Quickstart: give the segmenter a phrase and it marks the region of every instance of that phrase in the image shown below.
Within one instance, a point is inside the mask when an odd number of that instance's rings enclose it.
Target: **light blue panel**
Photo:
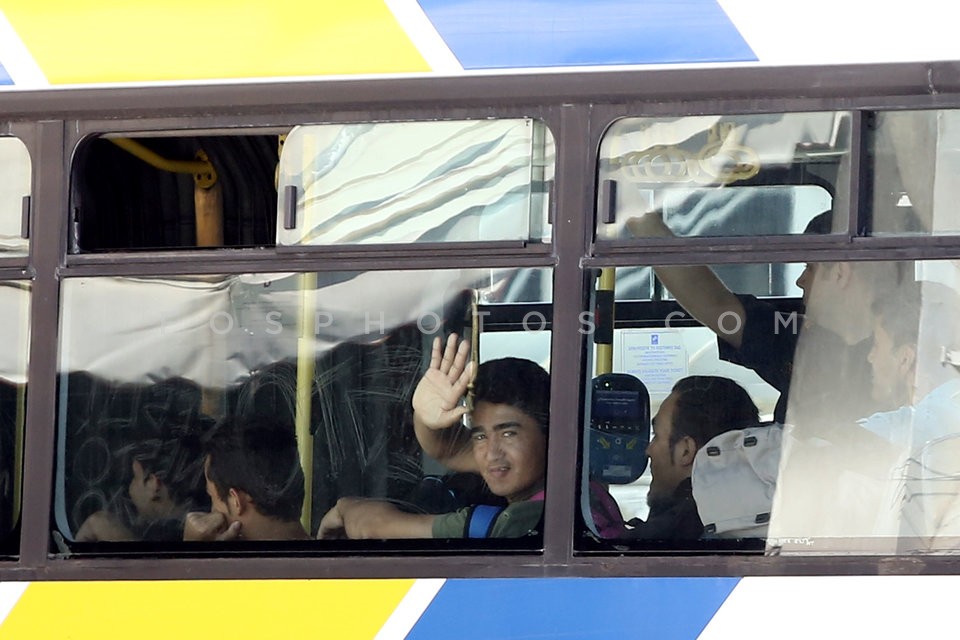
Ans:
[[[12,80],[5,68],[0,63],[0,85],[10,85],[14,84]]]
[[[662,640],[695,640],[738,583],[739,578],[551,578],[547,579],[451,579],[447,581],[407,637],[411,640],[454,638],[458,640],[557,638],[597,639],[622,638],[640,638]]]
[[[419,0],[420,5],[465,69],[599,65],[755,61],[756,56],[716,0]]]

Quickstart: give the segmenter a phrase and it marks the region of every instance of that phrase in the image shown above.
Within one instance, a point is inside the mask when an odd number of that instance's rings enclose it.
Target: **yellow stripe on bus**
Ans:
[[[413,584],[413,580],[240,580],[230,581],[51,582],[30,584],[0,628],[2,640],[36,640],[42,638],[69,638],[73,640],[149,640],[156,639],[219,638],[233,640],[275,638],[316,638],[365,639],[373,638]]]
[[[135,0],[0,0],[1,9],[51,84],[115,82],[139,82],[341,74],[415,72],[431,70],[382,0],[319,0],[311,3],[297,0]]]

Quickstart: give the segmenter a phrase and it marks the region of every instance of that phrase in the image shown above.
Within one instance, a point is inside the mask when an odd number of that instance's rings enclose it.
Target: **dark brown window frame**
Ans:
[[[382,257],[355,248],[317,252],[219,250],[197,254],[187,251],[87,256],[67,256],[70,163],[77,141],[89,134],[128,131],[284,126],[307,122],[530,116],[542,118],[552,130],[557,147],[553,240],[550,246],[437,252],[400,249],[391,259],[390,268],[438,268],[464,266],[551,266],[558,281],[580,285],[555,288],[554,302],[552,415],[580,416],[582,399],[568,390],[581,388],[585,348],[576,324],[587,294],[588,268],[635,263],[640,252],[645,262],[662,264],[960,257],[960,238],[787,238],[758,247],[740,238],[671,244],[654,241],[594,244],[595,160],[601,134],[619,116],[960,107],[960,62],[825,67],[705,69],[249,84],[190,87],[113,88],[9,92],[0,105],[0,121],[31,132],[25,140],[34,163],[33,235],[29,260],[4,266],[4,273],[33,279],[23,505],[19,557],[0,563],[0,580],[159,578],[578,576],[709,576],[918,573],[960,573],[960,559],[943,556],[905,557],[783,557],[695,554],[591,554],[574,552],[580,421],[569,421],[553,429],[548,457],[548,490],[543,553],[504,553],[349,555],[182,557],[59,557],[51,553],[50,538],[56,434],[55,427],[57,340],[37,338],[57,335],[60,280],[72,276],[258,272],[274,270],[332,270],[383,267]]]

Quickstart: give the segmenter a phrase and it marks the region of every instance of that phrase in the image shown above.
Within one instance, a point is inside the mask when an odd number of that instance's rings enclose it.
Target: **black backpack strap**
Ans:
[[[485,538],[489,537],[495,522],[497,518],[505,507],[488,505],[476,505],[470,508],[467,519],[465,530],[465,537],[470,538]]]

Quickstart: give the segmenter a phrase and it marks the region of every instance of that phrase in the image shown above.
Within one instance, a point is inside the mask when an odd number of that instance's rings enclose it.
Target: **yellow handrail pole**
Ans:
[[[216,247],[223,246],[223,222],[222,189],[215,169],[203,150],[197,152],[196,159],[191,161],[173,160],[164,157],[136,141],[128,138],[108,138],[117,146],[158,170],[176,173],[188,173],[194,176],[195,240],[197,247]],[[220,416],[221,411],[222,389],[204,387],[202,391],[202,410],[204,414],[214,417]]]
[[[305,492],[301,521],[306,531],[311,534],[312,516],[313,438],[311,434],[312,392],[315,377],[316,359],[315,339],[313,332],[316,302],[315,297],[317,282],[317,273],[304,273],[300,275],[301,293],[301,306],[298,323],[299,334],[297,346],[297,385],[295,411],[295,427],[301,464],[304,475]]]
[[[209,170],[194,172],[195,187],[194,192],[196,235],[196,243],[198,247],[220,247],[224,245],[223,222],[223,209],[222,188],[210,163],[205,152],[201,150],[196,153],[197,159],[209,166]]]
[[[596,370],[595,375],[599,375],[612,372],[613,366],[613,345],[611,339],[611,344],[598,343],[596,346],[596,362],[595,366]],[[615,292],[615,285],[616,269],[611,267],[601,269],[598,287],[598,291],[604,291]],[[612,329],[614,321],[613,315],[615,304],[611,301],[609,312],[612,317],[600,319],[603,323],[608,323]]]
[[[194,161],[171,160],[160,155],[138,142],[127,138],[110,138],[111,142],[158,170],[176,173],[188,173],[193,175],[195,184],[194,197],[195,202],[196,244],[201,247],[223,246],[223,226],[222,191],[216,170],[210,162],[205,152],[199,150]]]
[[[300,273],[301,306],[298,321],[297,365],[297,382],[295,412],[295,427],[301,465],[304,476],[305,491],[301,522],[306,531],[312,535],[312,513],[313,463],[313,437],[311,433],[312,401],[312,393],[315,379],[316,357],[314,326],[316,315],[316,301],[317,273]],[[302,167],[303,158],[313,159],[313,154],[303,153],[302,147],[297,149],[300,153],[300,163]],[[278,148],[282,153],[287,136],[282,134],[278,140]]]
[[[194,184],[195,226],[195,242],[197,247],[222,247],[224,243],[223,230],[223,211],[222,188],[217,178],[217,174],[204,151],[199,149],[196,154],[196,161],[188,164],[201,165],[193,170]],[[202,391],[202,411],[208,416],[220,416],[222,412],[224,391],[224,387],[205,387]],[[226,353],[220,353],[210,361],[211,370],[225,361]],[[210,380],[217,380],[216,371]],[[223,351],[223,344],[219,344],[219,351]]]
[[[481,317],[479,313],[479,292],[475,289],[471,291],[471,299],[469,313],[471,325],[471,346],[470,359],[478,366],[480,358],[479,352],[480,324]],[[474,375],[468,383],[466,398],[466,406],[469,412],[472,412],[474,408],[475,384],[475,373],[476,369],[474,369]]]
[[[212,165],[206,159],[202,160],[184,161],[167,159],[134,140],[127,138],[108,138],[111,142],[153,167],[157,169],[174,173],[208,174],[207,180],[212,184],[216,181],[216,173]]]

